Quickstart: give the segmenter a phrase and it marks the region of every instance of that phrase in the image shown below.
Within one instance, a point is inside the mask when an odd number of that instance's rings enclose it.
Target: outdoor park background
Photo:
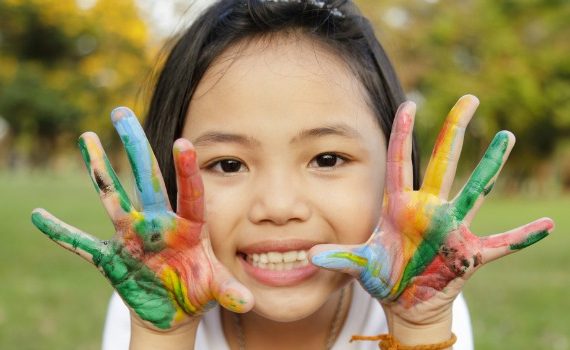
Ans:
[[[81,132],[88,130],[97,132],[124,180],[129,181],[128,166],[107,114],[117,105],[131,106],[139,116],[144,116],[153,71],[161,60],[156,58],[167,37],[184,26],[208,0],[189,8],[188,1],[114,0],[0,0],[0,236],[0,349],[99,349],[104,315],[111,289],[95,269],[75,256],[53,244],[31,225],[29,214],[34,207],[44,207],[68,222],[104,239],[112,235],[112,228],[85,172],[74,141]],[[468,129],[457,182],[460,186],[498,129],[512,130],[519,139],[494,191],[473,224],[474,231],[481,234],[497,233],[545,215],[554,218],[558,226],[554,234],[530,249],[483,268],[467,285],[465,293],[471,310],[477,349],[570,349],[570,157],[570,23],[570,2],[562,0],[393,0],[389,1],[359,0],[364,13],[374,22],[379,36],[395,64],[410,98],[418,103],[417,132],[425,161],[444,116],[460,95],[471,93],[479,97],[482,105]]]

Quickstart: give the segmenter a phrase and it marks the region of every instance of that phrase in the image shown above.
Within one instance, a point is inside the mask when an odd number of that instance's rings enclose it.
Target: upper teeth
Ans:
[[[307,261],[307,251],[301,250],[299,251],[278,252],[256,253],[247,256],[254,262],[267,264],[268,263],[292,263],[298,261]]]

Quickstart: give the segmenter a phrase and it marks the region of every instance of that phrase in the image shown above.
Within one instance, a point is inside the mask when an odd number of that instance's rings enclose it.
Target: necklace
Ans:
[[[343,307],[345,296],[345,289],[349,287],[345,287],[340,290],[340,295],[330,327],[325,345],[325,350],[330,350],[334,344],[339,332],[341,324],[341,315]],[[236,329],[238,345],[240,350],[245,350],[246,348],[245,334],[243,328],[242,320],[240,314],[235,313],[233,314],[235,329]]]

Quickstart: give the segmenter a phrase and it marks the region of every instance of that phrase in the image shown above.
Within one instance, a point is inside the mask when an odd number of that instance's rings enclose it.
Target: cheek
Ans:
[[[232,229],[236,224],[236,218],[243,214],[239,212],[240,206],[237,199],[240,196],[232,196],[227,190],[215,189],[215,186],[209,186],[207,180],[204,181],[205,193],[205,201],[206,225],[215,255],[221,261],[226,264],[235,258],[235,241],[232,237]]]
[[[323,193],[321,201],[321,206],[326,214],[327,220],[333,227],[339,243],[344,244],[355,244],[364,243],[370,236],[377,224],[381,214],[381,209],[384,184],[384,180],[383,176],[363,176],[337,187],[334,191],[329,190],[327,193]]]

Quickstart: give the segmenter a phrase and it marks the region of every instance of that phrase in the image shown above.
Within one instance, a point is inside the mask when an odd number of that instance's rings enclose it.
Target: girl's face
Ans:
[[[227,50],[209,69],[200,83],[189,108],[183,133],[196,147],[205,188],[207,225],[216,257],[255,295],[255,313],[276,321],[292,321],[304,318],[318,310],[347,279],[344,275],[314,268],[307,260],[306,253],[314,245],[324,243],[353,244],[365,242],[377,223],[381,208],[384,182],[386,141],[365,99],[365,93],[358,80],[340,58],[311,39],[290,35],[250,41]]]

